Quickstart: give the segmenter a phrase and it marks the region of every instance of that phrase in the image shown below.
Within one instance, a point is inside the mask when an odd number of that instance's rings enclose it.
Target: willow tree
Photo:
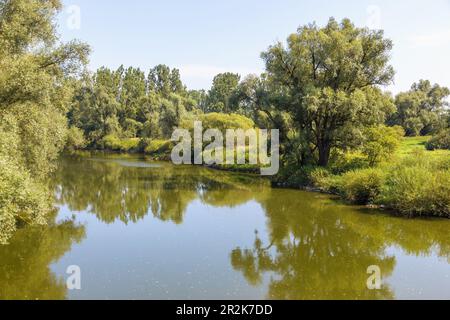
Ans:
[[[344,146],[346,142],[352,140],[352,135],[361,127],[385,121],[386,114],[393,111],[392,99],[381,91],[380,87],[389,84],[393,80],[394,70],[389,64],[389,54],[393,46],[391,41],[384,38],[383,31],[372,31],[368,29],[355,27],[347,18],[340,23],[331,18],[326,26],[321,28],[314,24],[300,27],[297,32],[289,36],[286,47],[281,43],[275,44],[261,55],[265,62],[269,81],[278,87],[279,97],[276,107],[288,112],[292,117],[298,129],[310,145],[311,153],[318,155],[317,163],[323,167],[328,164],[332,148]]]
[[[68,109],[72,95],[73,79],[86,61],[89,49],[86,45],[75,41],[68,43],[60,43],[56,34],[54,20],[61,7],[60,0],[0,0],[0,243],[5,243],[15,230],[17,225],[45,223],[47,214],[52,208],[49,194],[44,181],[53,167],[52,164],[65,144],[67,121],[65,115]]]

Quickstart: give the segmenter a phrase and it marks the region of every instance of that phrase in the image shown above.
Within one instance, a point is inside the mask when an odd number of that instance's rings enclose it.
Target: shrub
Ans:
[[[367,159],[365,155],[359,152],[335,152],[331,163],[330,164],[330,171],[335,174],[342,174],[349,171],[367,168]]]
[[[211,113],[206,114],[202,114],[197,117],[197,121],[201,121],[203,126],[203,130],[205,131],[209,129],[217,129],[224,133],[228,129],[241,129],[245,130],[250,129],[255,127],[254,123],[251,119],[239,114],[229,114]],[[192,119],[188,121],[184,121],[180,126],[186,129],[193,130],[193,121]]]
[[[445,130],[444,130],[437,135],[432,138],[426,145],[427,150],[433,151],[438,149],[449,150],[450,150],[450,128],[449,128]]]
[[[391,171],[388,177],[381,196],[380,201],[404,215],[415,216],[429,215],[443,217],[450,217],[450,170],[435,170],[431,167],[418,164],[410,167],[406,166],[400,166]]]
[[[142,143],[144,152],[147,154],[152,155],[165,155],[170,153],[172,149],[173,145],[173,143],[169,140],[160,140],[156,139],[152,140],[148,139],[143,139]]]
[[[84,139],[84,134],[82,130],[76,127],[71,127],[67,132],[67,137],[65,150],[70,151],[80,150],[85,148],[87,144],[85,138]]]
[[[370,166],[373,166],[379,163],[390,159],[400,145],[401,141],[405,134],[402,128],[397,126],[396,127],[378,126],[376,127],[372,127],[366,130],[365,135],[365,141],[362,149],[362,153],[367,157],[367,160]]]
[[[29,173],[6,158],[0,156],[0,244],[6,244],[9,239],[13,234],[18,226],[29,224],[46,224],[46,216],[51,209],[51,203],[50,198],[45,189],[42,185],[34,181]]]
[[[313,186],[319,188],[321,191],[328,192],[336,193],[338,191],[338,187],[340,179],[340,177],[332,174],[331,172],[326,169],[322,168],[315,168],[310,174],[310,180]]]
[[[279,173],[272,178],[272,184],[275,186],[298,187],[312,186],[311,173],[317,168],[313,166],[293,167],[295,166],[285,166],[279,169]]]
[[[122,152],[137,151],[139,147],[140,140],[139,138],[135,138],[119,139],[117,136],[113,135],[107,135],[102,139],[101,143],[104,149],[106,150]]]
[[[385,177],[385,173],[379,168],[370,168],[362,170],[351,171],[341,176],[335,187],[339,190],[346,199],[356,204],[367,204],[374,203],[377,199],[381,192]]]

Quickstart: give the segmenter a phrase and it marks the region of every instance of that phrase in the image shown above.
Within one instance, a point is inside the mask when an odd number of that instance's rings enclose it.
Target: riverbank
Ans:
[[[271,179],[272,188],[279,188],[296,189],[313,192],[318,192],[335,195],[348,203],[386,210],[394,214],[409,217],[427,216],[445,218],[450,218],[450,150],[427,151],[425,146],[430,137],[415,137],[404,139],[399,149],[389,163],[381,163],[374,167],[369,167],[355,154],[348,154],[338,163],[334,163],[328,168],[310,167],[292,168],[282,168],[279,174]],[[90,151],[115,154],[138,154],[155,161],[170,161],[171,142],[167,141],[155,141],[147,144],[145,148],[135,141],[136,147],[125,152],[118,150],[90,150]],[[259,173],[259,167],[251,165],[208,165],[209,169],[255,175]]]

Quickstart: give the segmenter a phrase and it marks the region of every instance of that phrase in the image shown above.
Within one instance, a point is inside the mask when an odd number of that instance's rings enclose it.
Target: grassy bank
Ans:
[[[430,216],[450,218],[450,150],[427,151],[425,146],[430,137],[418,137],[416,138],[405,138],[395,154],[387,161],[372,167],[356,162],[355,167],[338,174],[334,172],[336,168],[323,169],[311,168],[298,175],[302,179],[301,183],[306,184],[322,191],[337,194],[350,203],[365,205],[371,205],[391,209],[402,215],[411,217],[418,216]]]

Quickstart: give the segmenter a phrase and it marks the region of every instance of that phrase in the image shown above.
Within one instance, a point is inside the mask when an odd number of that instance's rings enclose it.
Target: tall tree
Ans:
[[[54,167],[54,162],[64,145],[67,131],[65,113],[68,111],[73,91],[74,78],[80,74],[82,67],[86,62],[89,51],[89,46],[76,41],[64,44],[59,42],[55,29],[54,19],[62,7],[59,0],[0,0],[0,243],[6,242],[19,224],[43,224],[52,206],[45,179]]]
[[[298,129],[311,145],[311,152],[318,152],[318,164],[325,167],[329,161],[331,149],[345,143],[343,135],[369,124],[385,121],[386,114],[393,111],[393,105],[390,97],[383,93],[378,87],[391,83],[394,75],[393,68],[388,64],[392,41],[385,39],[382,31],[372,31],[365,28],[357,28],[346,18],[340,23],[331,18],[326,26],[321,28],[314,24],[300,27],[297,33],[289,35],[286,49],[280,42],[272,46],[261,55],[265,62],[269,80],[278,87],[279,99],[277,107],[290,113]]]
[[[409,91],[400,93],[396,97],[395,102],[397,109],[396,113],[392,115],[389,120],[389,124],[402,126],[405,130],[408,136],[427,135],[431,133],[435,133],[446,127],[446,121],[447,111],[446,109],[449,105],[447,98],[450,94],[450,88],[442,87],[437,84],[431,85],[430,81],[421,79],[418,83],[414,83]]]
[[[236,91],[240,80],[240,75],[232,73],[227,72],[227,73],[218,74],[213,80],[213,84],[208,96],[208,112],[221,112],[228,113],[233,111],[232,100],[233,95]]]

